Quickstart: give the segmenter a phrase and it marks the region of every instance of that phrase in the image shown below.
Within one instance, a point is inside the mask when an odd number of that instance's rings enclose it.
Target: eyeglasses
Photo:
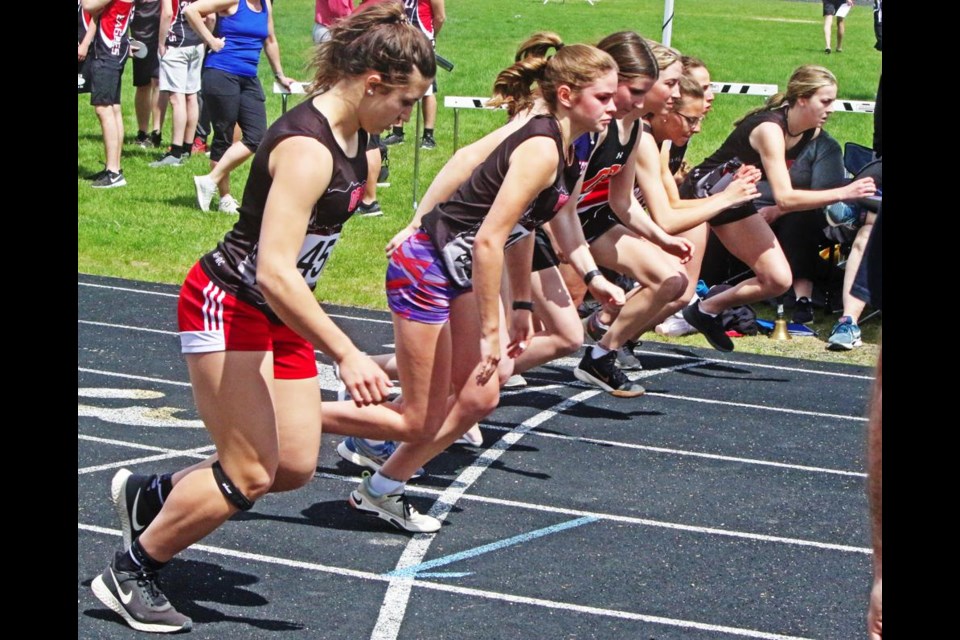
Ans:
[[[697,117],[695,116],[691,116],[674,111],[673,114],[679,116],[684,119],[687,124],[691,129],[695,128],[698,124],[702,123],[705,118],[705,115]]]

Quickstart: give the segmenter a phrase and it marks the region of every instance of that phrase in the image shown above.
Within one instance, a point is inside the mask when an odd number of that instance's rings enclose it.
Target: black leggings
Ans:
[[[238,76],[215,68],[204,68],[202,76],[202,90],[205,104],[213,130],[213,137],[210,149],[210,159],[217,162],[232,144],[235,126],[239,124],[242,132],[242,143],[254,153],[259,146],[267,128],[265,96],[258,78]]]

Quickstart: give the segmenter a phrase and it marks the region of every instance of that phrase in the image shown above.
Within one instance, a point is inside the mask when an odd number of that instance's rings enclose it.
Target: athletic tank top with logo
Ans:
[[[578,217],[589,217],[594,209],[608,205],[610,178],[620,172],[630,155],[640,134],[640,121],[634,122],[627,143],[620,143],[620,129],[617,121],[613,120],[608,127],[607,133],[604,139],[589,157],[589,163],[585,171],[577,208]],[[589,153],[587,147],[581,143],[577,147],[579,154]],[[587,158],[578,156],[582,162]]]
[[[348,157],[334,137],[326,117],[308,100],[287,112],[268,129],[252,163],[237,222],[215,249],[201,258],[201,264],[206,274],[223,289],[259,309],[274,323],[280,324],[280,320],[269,308],[259,288],[256,277],[258,245],[265,205],[273,181],[268,166],[270,153],[278,143],[289,137],[300,136],[318,139],[330,152],[333,159],[333,170],[329,186],[314,206],[296,264],[309,287],[313,290],[339,236],[343,225],[355,211],[362,197],[367,175],[366,147],[368,135],[364,130],[359,130],[356,156]]]
[[[575,187],[581,172],[581,163],[575,159],[570,165],[566,165],[561,133],[557,122],[551,115],[536,116],[502,142],[457,190],[449,200],[439,204],[423,217],[423,225],[440,255],[447,274],[455,285],[464,288],[472,287],[472,251],[476,234],[496,197],[509,168],[509,159],[514,150],[527,140],[539,136],[551,137],[556,143],[559,159],[554,183],[539,193],[527,207],[509,237],[506,246],[512,245],[551,219],[569,198]]]

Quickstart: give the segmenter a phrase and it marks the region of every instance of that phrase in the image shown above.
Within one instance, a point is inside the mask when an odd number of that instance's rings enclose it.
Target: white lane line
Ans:
[[[617,441],[560,435],[533,431],[533,435],[540,437],[553,438],[639,450],[749,464],[856,477],[866,477],[862,472],[850,471],[739,457],[642,445]],[[745,407],[799,414],[858,421],[864,421],[867,419],[840,415],[806,412],[796,410],[711,400],[707,400],[649,392],[647,395],[697,402]],[[119,377],[180,386],[190,386],[188,382],[173,381],[78,367],[78,371],[107,376]],[[333,375],[331,366],[319,363],[321,389],[336,390],[337,381]],[[572,385],[531,385],[526,388],[503,391],[503,397],[568,387]],[[510,428],[483,424],[488,429],[509,432]],[[579,381],[573,381],[579,385]]]
[[[700,362],[715,364],[745,366],[803,373],[868,380],[873,380],[873,375],[850,374],[835,372],[813,370],[797,367],[763,364],[746,361],[717,359],[666,353],[657,351],[635,350],[635,353],[659,357],[686,359],[694,359]],[[178,297],[178,294],[157,292],[137,289],[79,282],[78,285],[99,288],[170,297]],[[379,324],[392,324],[392,320],[385,320],[356,316],[327,314],[332,317],[363,322],[369,322]],[[571,358],[557,359],[550,364],[572,367],[579,363],[579,359]],[[119,325],[113,325],[91,321],[77,320],[82,323],[129,329],[137,329],[133,327]],[[146,331],[158,331],[149,329],[142,329]]]
[[[184,457],[192,457],[205,460],[216,448],[212,445],[207,445],[186,450],[180,450],[141,444],[118,440],[78,434],[78,440],[149,451],[157,451],[158,455],[140,457],[133,459],[87,467],[78,469],[78,476],[105,470],[121,468],[130,465],[134,465],[142,463]]]
[[[861,422],[867,422],[867,417],[845,415],[769,406],[738,402],[717,400],[684,396],[666,393],[652,392],[648,392],[646,395],[654,397],[660,397],[685,401],[743,408],[815,417],[842,420]]]
[[[802,465],[700,452],[675,449],[578,436],[573,436],[537,431],[533,431],[530,435],[540,437],[549,438],[567,441],[601,445],[607,447],[621,448],[716,460],[745,464],[774,467],[802,471],[865,478],[867,474],[860,472]],[[494,425],[482,424],[484,428],[497,431],[510,431],[511,428]]]
[[[602,520],[703,534],[790,545],[853,553],[868,554],[873,553],[870,548],[763,534],[669,522],[635,517],[550,506],[513,500],[481,496],[474,494],[464,494],[459,497],[464,500],[489,504],[578,517],[590,517]],[[408,484],[407,488],[411,493],[443,496],[444,490]],[[321,478],[356,483],[356,478],[341,476],[320,472],[315,475]]]
[[[457,501],[492,463],[498,459],[530,430],[561,412],[602,392],[595,390],[583,392],[564,400],[524,421],[479,455],[476,460],[455,479],[454,483],[442,491],[428,513],[443,521]],[[371,640],[395,640],[403,620],[414,580],[408,577],[391,579],[381,607],[375,627],[371,635]],[[434,534],[417,534],[410,539],[394,569],[401,571],[422,563],[433,539]]]
[[[757,638],[764,640],[807,640],[806,638],[766,632],[750,629],[698,622],[576,604],[445,584],[421,580],[408,580],[414,587],[466,596],[476,597],[506,602],[619,619],[658,624],[674,627],[723,633],[740,637]],[[380,582],[388,582],[394,579],[374,573],[241,551],[201,544],[193,544],[186,552],[199,551],[215,555],[331,574],[338,576]],[[118,537],[122,534],[119,530],[93,525],[78,523],[78,530]]]
[[[172,336],[177,336],[180,334],[174,331],[162,330],[111,323],[83,320],[78,320],[78,324],[82,324],[110,328],[155,333]]]

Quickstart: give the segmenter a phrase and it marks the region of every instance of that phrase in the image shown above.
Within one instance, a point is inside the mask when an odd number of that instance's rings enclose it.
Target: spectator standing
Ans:
[[[237,214],[240,205],[230,192],[230,172],[253,155],[259,146],[267,126],[265,96],[257,74],[261,49],[265,53],[278,82],[289,90],[293,80],[283,74],[279,47],[274,30],[271,0],[198,0],[183,10],[190,25],[205,43],[207,50],[202,77],[202,92],[210,116],[214,134],[210,150],[211,173],[194,177],[198,204],[201,210],[208,211],[213,197],[219,190],[220,198],[219,209],[222,213]],[[217,36],[205,25],[205,17],[217,14]],[[237,125],[241,128],[242,138],[234,143],[234,132]]]
[[[90,69],[91,101],[101,126],[105,150],[105,169],[93,176],[92,188],[113,188],[127,185],[120,166],[121,150],[124,132],[120,101],[123,68],[130,51],[129,34],[130,21],[133,8],[133,0],[82,0],[82,8],[96,18],[98,24],[94,44],[93,58]]]
[[[411,23],[419,27],[430,40],[435,49],[436,39],[446,19],[444,0],[403,0],[404,9]],[[433,84],[421,102],[423,110],[424,130],[420,145],[424,149],[434,149],[436,145],[434,133],[437,111],[437,84],[435,78]],[[382,141],[387,145],[399,144],[404,141],[403,122],[394,125],[392,133]]]
[[[166,105],[161,99],[159,93],[159,57],[161,0],[135,0],[133,16],[130,26],[130,36],[146,49],[146,55],[142,57],[133,56],[133,84],[135,88],[135,110],[138,128],[136,144],[145,148],[161,146],[161,133]]]
[[[352,0],[316,0],[315,5],[315,22],[312,34],[314,44],[318,44],[328,38],[329,28],[336,21],[351,14],[353,10],[353,4]]]
[[[836,52],[842,52],[842,44],[845,31],[845,18],[854,4],[854,0],[822,0],[824,22],[823,27],[825,42],[825,54],[831,54],[831,47],[832,27],[835,17],[837,25],[837,31]]]
[[[171,147],[162,158],[150,164],[151,167],[178,166],[190,155],[199,116],[198,94],[200,90],[204,48],[199,36],[186,21],[182,11],[196,0],[161,0],[160,37],[159,53],[160,57],[160,88],[173,110],[173,123],[171,135]]]
[[[81,0],[78,1],[78,93],[89,93],[90,89],[89,78],[86,72],[86,62],[90,47],[96,34],[96,22],[90,14],[83,9]]]

